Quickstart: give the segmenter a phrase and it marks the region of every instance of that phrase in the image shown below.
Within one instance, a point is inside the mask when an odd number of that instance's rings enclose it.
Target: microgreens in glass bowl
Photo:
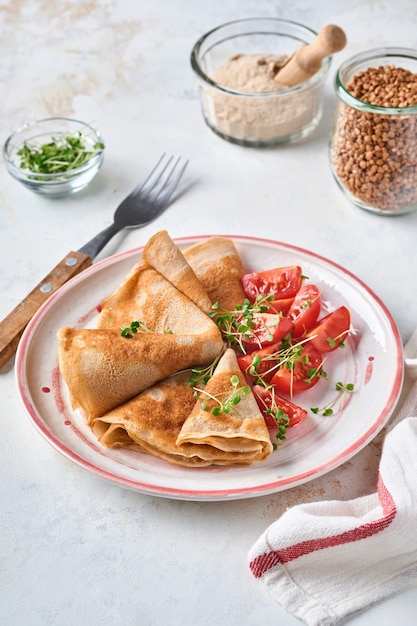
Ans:
[[[76,119],[64,118],[46,118],[25,124],[12,133],[6,141],[3,148],[3,155],[6,166],[10,174],[29,189],[37,193],[55,197],[68,195],[79,191],[88,185],[100,169],[104,156],[104,142],[99,132],[90,125]]]

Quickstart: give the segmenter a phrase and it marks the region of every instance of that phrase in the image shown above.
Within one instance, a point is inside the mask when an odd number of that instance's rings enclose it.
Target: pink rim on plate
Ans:
[[[383,303],[364,283],[347,270],[321,256],[298,247],[266,239],[224,235],[234,240],[247,271],[256,271],[286,265],[300,264],[309,281],[319,286],[325,306],[330,310],[344,304],[350,309],[355,333],[347,340],[345,349],[331,353],[325,366],[329,379],[355,383],[355,391],[336,402],[333,415],[327,417],[309,412],[307,420],[288,431],[287,441],[264,462],[245,467],[191,469],[172,465],[149,455],[122,449],[108,450],[99,444],[77,411],[72,411],[65,384],[61,379],[57,365],[56,331],[62,326],[93,327],[100,302],[116,288],[140,257],[142,248],[120,253],[96,263],[54,293],[31,320],[21,339],[16,358],[16,376],[19,394],[32,423],[48,442],[71,461],[98,476],[121,486],[152,495],[187,500],[222,500],[255,497],[291,488],[323,475],[350,459],[362,449],[375,437],[391,416],[400,395],[403,378],[403,350],[400,335],[392,317]],[[334,385],[321,381],[299,399],[304,408],[323,406],[335,399]],[[195,236],[176,240],[178,247],[184,248],[209,236]]]

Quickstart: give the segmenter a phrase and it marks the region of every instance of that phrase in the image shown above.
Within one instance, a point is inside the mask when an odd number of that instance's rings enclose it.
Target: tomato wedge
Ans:
[[[293,299],[301,287],[302,283],[302,272],[301,267],[294,265],[256,272],[250,273],[243,276],[242,281],[243,288],[248,299],[253,303],[259,295],[268,295],[272,294],[274,301]]]
[[[270,383],[275,386],[279,393],[283,393],[291,397],[314,386],[320,379],[320,370],[322,363],[322,359],[321,355],[315,347],[309,343],[302,346],[294,346],[294,353],[292,357],[275,372],[271,379]]]
[[[255,398],[262,413],[266,424],[269,429],[273,429],[277,427],[277,424],[271,412],[282,411],[286,414],[289,420],[289,426],[291,427],[303,421],[307,415],[307,411],[288,400],[283,398],[276,393],[274,389],[264,387],[260,385],[255,385],[253,388]]]
[[[307,335],[310,339],[309,343],[321,353],[332,351],[339,347],[346,337],[349,332],[351,318],[349,310],[344,306],[340,306],[339,308],[322,318],[314,328],[310,330]]]
[[[268,376],[267,372],[274,366],[274,361],[268,360],[265,357],[279,351],[280,343],[278,342],[267,347],[250,353],[238,356],[238,362],[239,366],[249,383],[253,384],[260,376],[268,383],[274,372],[271,372]],[[257,363],[256,368],[256,374],[251,374],[250,369],[254,362]]]
[[[277,314],[261,313],[252,313],[251,325],[246,332],[242,331],[242,342],[248,351],[259,349],[277,343],[287,335],[292,330],[292,323],[287,318]],[[237,323],[242,325],[244,329],[247,325],[247,320],[243,317],[237,316]]]
[[[294,326],[292,333],[294,337],[299,337],[307,333],[310,329],[314,327],[319,316],[322,302],[320,292],[317,286],[313,284],[305,284],[300,289],[296,295],[290,308],[287,313],[287,317],[293,322]]]
[[[268,307],[268,312],[273,313],[280,313],[286,315],[294,301],[294,297],[290,298],[269,301],[264,304]]]

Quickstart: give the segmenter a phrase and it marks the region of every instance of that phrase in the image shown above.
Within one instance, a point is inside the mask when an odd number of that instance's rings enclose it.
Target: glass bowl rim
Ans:
[[[38,173],[22,168],[11,159],[9,155],[9,148],[13,142],[22,132],[48,122],[67,122],[74,123],[82,127],[91,131],[97,142],[104,142],[101,133],[91,125],[76,118],[58,117],[48,117],[26,122],[13,131],[6,140],[3,146],[3,157],[10,172],[17,178],[22,181],[32,180],[33,176],[39,176],[40,178],[37,182],[41,184],[60,182],[67,178],[73,178],[87,171],[94,166],[104,158],[104,148],[97,152],[86,162],[80,166],[63,172],[51,173]]]
[[[342,72],[351,70],[357,64],[379,58],[402,57],[412,59],[417,62],[417,50],[403,47],[388,46],[366,50],[350,57],[342,63],[336,72],[334,80],[335,92],[342,102],[362,112],[389,115],[408,115],[417,113],[417,105],[405,107],[386,107],[373,105],[365,102],[355,97],[347,90],[341,77]]]

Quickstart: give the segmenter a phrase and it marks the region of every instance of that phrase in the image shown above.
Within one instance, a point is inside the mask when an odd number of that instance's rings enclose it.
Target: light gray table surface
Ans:
[[[142,245],[158,229],[167,229],[172,237],[225,233],[275,239],[313,251],[348,269],[368,285],[388,307],[405,343],[417,324],[416,284],[417,214],[391,218],[373,215],[350,205],[332,179],[328,159],[328,139],[336,102],[332,82],[337,66],[346,58],[365,49],[383,46],[417,47],[417,4],[411,0],[384,1],[348,0],[337,2],[246,0],[239,1],[165,0],[66,0],[1,0],[0,5],[0,135],[3,142],[14,128],[31,119],[53,116],[77,117],[98,126],[106,141],[105,163],[93,183],[79,194],[60,200],[45,199],[22,188],[0,163],[0,317],[4,317],[69,250],[77,249],[110,221],[118,203],[164,150],[189,157],[188,189],[156,223],[115,237],[99,258]],[[183,624],[256,626],[260,624],[291,626],[301,623],[269,598],[252,577],[247,566],[247,552],[262,531],[290,505],[311,500],[354,497],[374,490],[380,447],[371,444],[343,467],[307,484],[276,494],[224,502],[197,502],[160,498],[121,488],[72,463],[44,440],[30,422],[17,391],[12,361],[0,370],[0,473],[0,623],[9,626],[135,625]],[[349,45],[335,57],[326,85],[323,119],[311,138],[298,144],[269,150],[245,148],[223,141],[209,130],[202,118],[196,85],[189,61],[192,45],[203,33],[228,20],[252,16],[283,17],[307,24],[317,30],[326,23],[337,23],[346,30]],[[346,621],[349,626],[413,626],[417,607],[417,591],[414,585]]]

